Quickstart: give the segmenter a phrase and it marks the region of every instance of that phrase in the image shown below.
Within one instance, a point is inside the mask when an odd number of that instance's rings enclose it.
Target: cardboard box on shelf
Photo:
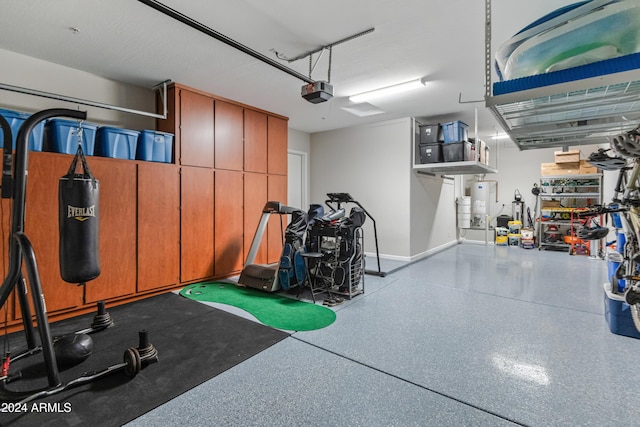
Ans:
[[[568,163],[580,163],[580,150],[570,150],[568,151],[555,151],[554,153],[555,163],[561,164]]]
[[[580,174],[595,174],[599,173],[598,168],[590,164],[585,160],[581,160],[580,163]]]
[[[561,202],[558,200],[542,200],[541,203],[541,209],[557,208],[561,207]]]
[[[545,176],[556,175],[571,175],[580,173],[580,163],[541,163],[541,175]]]

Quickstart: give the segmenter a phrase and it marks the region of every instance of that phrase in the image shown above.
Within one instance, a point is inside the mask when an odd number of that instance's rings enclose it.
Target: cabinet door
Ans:
[[[221,101],[215,101],[215,168],[241,171],[243,168],[243,108],[236,105]]]
[[[212,98],[199,94],[185,90],[180,90],[180,161],[182,165],[213,167],[214,161],[214,102]]]
[[[181,178],[181,281],[185,282],[205,278],[212,277],[214,273],[214,173],[212,169],[191,167],[182,167]]]
[[[66,174],[73,158],[69,155],[34,152],[29,152],[29,172],[27,184],[25,226],[24,230],[32,245],[36,256],[38,270],[48,311],[53,312],[64,309],[74,308],[83,304],[83,288],[63,281],[60,275],[59,260],[58,188],[59,178]]]
[[[180,254],[180,219],[179,212],[180,200],[179,193],[180,187],[178,170],[177,166],[158,163],[146,162],[139,162],[138,168],[138,292],[179,284]]]
[[[249,173],[245,173],[244,178],[244,259],[246,259],[254,238],[262,215],[262,211],[267,201],[267,175],[263,174]],[[260,248],[257,253],[254,263],[258,264],[262,264],[266,263],[267,245],[267,236],[265,233],[260,244]],[[276,216],[272,216],[272,220],[275,220]]]
[[[242,269],[243,259],[243,173],[234,171],[215,171],[215,241],[214,245],[215,255],[214,267],[216,276],[220,276],[238,272]]]
[[[263,113],[247,109],[244,112],[244,168],[245,172],[252,172],[267,173],[267,115]]]
[[[137,194],[136,181],[136,163],[128,161],[95,157],[90,157],[87,161],[95,176],[100,182],[100,196],[99,217],[100,237],[99,241],[101,273],[98,278],[86,284],[86,302],[91,302],[133,294],[136,290],[136,198]]]
[[[289,217],[286,215],[281,216],[273,215],[268,224],[267,233],[268,246],[267,249],[267,262],[272,263],[279,262],[283,246],[283,240],[284,238],[283,231],[287,226]],[[280,175],[268,175],[268,201],[278,201],[285,205],[287,204],[287,177]]]
[[[283,119],[277,118],[272,116],[268,116],[268,151],[267,155],[268,161],[268,174],[274,174],[287,175],[287,158],[288,138],[287,121]]]

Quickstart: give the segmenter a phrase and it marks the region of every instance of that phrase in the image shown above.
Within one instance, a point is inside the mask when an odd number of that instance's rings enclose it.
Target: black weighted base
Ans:
[[[100,300],[97,304],[97,312],[94,316],[93,320],[89,328],[84,329],[76,332],[77,333],[86,333],[88,334],[98,332],[114,326],[114,322],[112,318],[105,308],[105,302]]]
[[[136,350],[137,350],[143,362],[145,362],[145,366],[148,364],[158,362],[158,352],[156,348],[148,341],[148,333],[145,329],[139,332],[139,344]]]
[[[122,363],[109,366],[99,371],[89,372],[65,384],[60,384],[44,389],[28,391],[13,391],[6,388],[8,383],[7,378],[0,380],[0,400],[6,402],[11,402],[26,403],[56,394],[69,389],[92,382],[111,374],[121,371],[129,378],[133,378],[147,365],[158,361],[158,353],[154,346],[148,342],[148,332],[145,330],[139,332],[139,348],[132,347],[124,351]]]

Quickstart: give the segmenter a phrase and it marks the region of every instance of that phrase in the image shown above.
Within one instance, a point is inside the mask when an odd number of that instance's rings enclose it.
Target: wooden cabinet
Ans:
[[[100,276],[83,287],[62,282],[59,269],[58,180],[66,172],[72,160],[71,155],[43,152],[30,152],[25,231],[35,250],[49,316],[52,321],[95,310],[95,301],[104,299],[110,304],[117,304],[166,291],[190,282],[234,275],[241,270],[266,202],[274,199],[287,204],[287,118],[178,84],[171,84],[167,89],[167,118],[157,120],[157,130],[174,133],[173,164],[94,157],[87,159],[100,183]],[[282,248],[281,223],[273,217],[255,261],[263,263],[278,262]],[[6,276],[8,254],[6,248],[10,226],[10,200],[1,200],[3,208],[2,227],[4,232],[3,267]],[[20,322],[11,297],[9,308],[10,328],[20,329]]]
[[[150,290],[179,284],[180,266],[180,217],[179,213],[180,201],[180,187],[178,169],[175,165],[147,162],[139,162],[138,167],[138,253],[137,262],[138,292]]]
[[[216,170],[215,175],[215,203],[214,207],[215,223],[215,240],[214,244],[215,256],[214,267],[216,276],[230,275],[241,270],[243,263],[243,172]]]
[[[250,172],[267,173],[267,114],[251,110],[245,109],[244,114],[244,168],[245,172]]]
[[[271,174],[287,175],[288,170],[287,165],[287,156],[288,136],[287,121],[278,117],[268,116],[268,136],[267,134],[268,150],[267,156],[268,162],[268,173]]]
[[[90,303],[134,294],[136,290],[136,200],[137,196],[136,179],[136,164],[130,161],[110,159],[95,157],[89,157],[87,161],[94,175],[100,181],[100,192],[99,221],[100,233],[99,246],[101,273],[99,277],[87,283],[86,290],[85,302]]]
[[[181,282],[187,282],[212,277],[214,273],[214,174],[213,169],[182,166],[181,172]]]
[[[262,211],[267,201],[267,175],[254,173],[244,173],[244,261],[246,259],[262,215]],[[258,251],[254,263],[259,264],[265,264],[267,261],[267,235],[265,234],[262,240]]]
[[[215,100],[215,129],[214,133],[215,137],[215,168],[240,171],[244,170],[243,169],[243,108],[237,105],[222,101]]]
[[[201,94],[181,89],[179,94],[180,98],[180,123],[179,127],[180,135],[180,164],[185,165],[209,167],[213,167],[214,163],[214,102],[212,98]]]
[[[287,214],[282,216],[274,216],[269,222],[267,229],[267,239],[268,243],[267,250],[267,263],[279,262],[283,246],[284,235],[283,232],[287,225],[288,218]],[[287,204],[287,176],[277,175],[268,175],[268,188],[267,195],[269,201],[278,201],[285,205]]]

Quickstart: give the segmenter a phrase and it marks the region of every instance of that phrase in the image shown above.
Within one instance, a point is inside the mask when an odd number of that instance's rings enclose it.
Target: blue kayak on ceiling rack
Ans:
[[[590,0],[572,4],[556,10],[540,18],[524,28],[501,46],[496,53],[495,62],[497,72],[500,80],[509,80],[567,69],[640,52],[640,3],[636,0]]]

